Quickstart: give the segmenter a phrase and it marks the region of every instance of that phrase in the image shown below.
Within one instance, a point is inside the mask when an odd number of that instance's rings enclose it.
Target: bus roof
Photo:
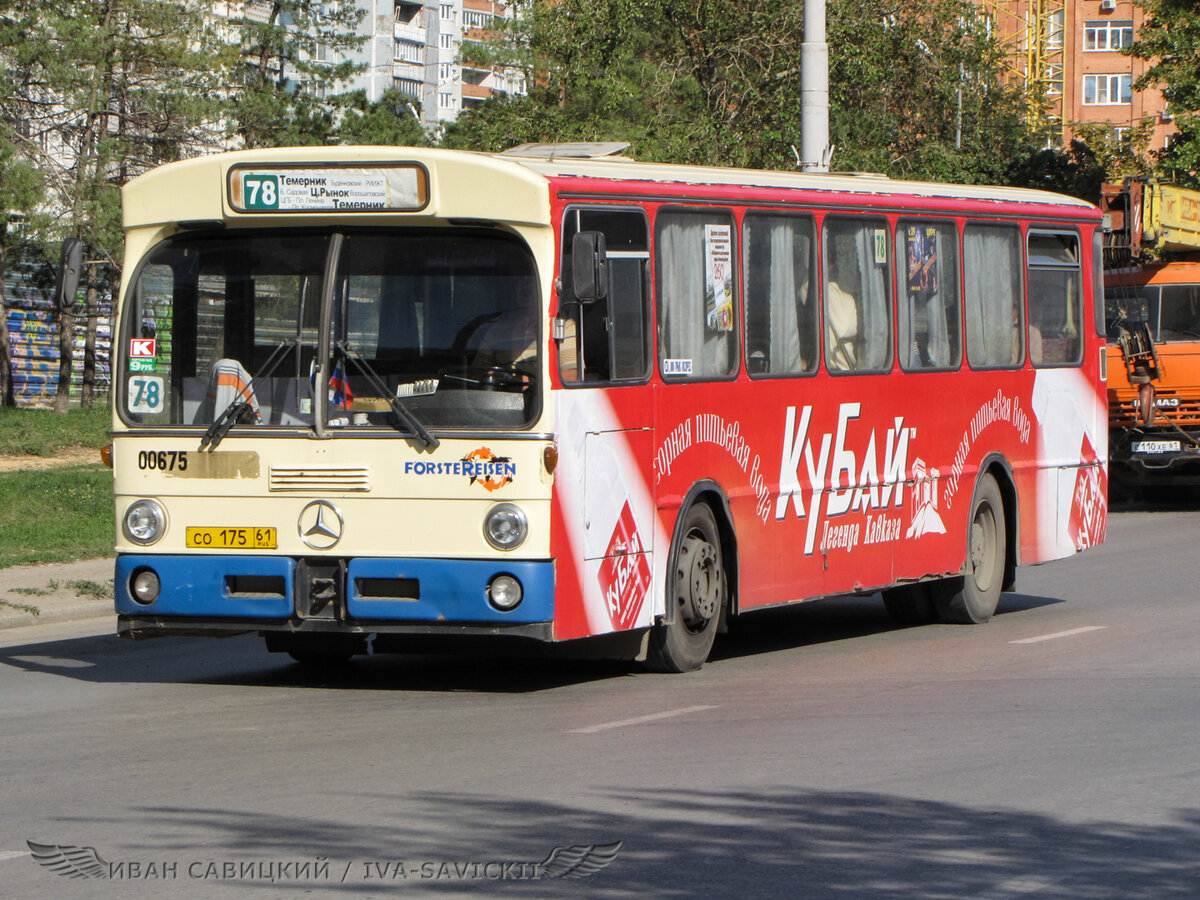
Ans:
[[[241,221],[261,225],[267,219],[279,219],[279,213],[239,211],[231,206],[227,194],[230,170],[235,167],[364,167],[413,163],[429,172],[428,202],[418,210],[423,216],[501,221],[544,226],[550,224],[550,185],[559,190],[609,191],[618,181],[629,195],[664,194],[682,196],[689,190],[709,188],[718,193],[735,192],[747,200],[782,190],[858,197],[868,204],[888,204],[910,198],[929,204],[1005,203],[1038,208],[1045,214],[1084,216],[1098,211],[1092,204],[1069,196],[1031,189],[903,181],[876,175],[826,174],[643,163],[620,157],[589,158],[492,154],[431,148],[364,146],[336,146],[247,150],[204,156],[163,166],[130,181],[122,191],[125,228],[185,221]],[[320,211],[289,213],[289,224],[311,224],[325,217]],[[355,211],[366,223],[380,213]]]

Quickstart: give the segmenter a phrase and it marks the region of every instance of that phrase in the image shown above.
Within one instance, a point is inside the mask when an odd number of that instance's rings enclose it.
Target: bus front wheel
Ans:
[[[941,582],[935,591],[935,605],[942,621],[955,624],[982,624],[988,621],[996,610],[1004,578],[1006,555],[1005,513],[999,487],[992,475],[986,474],[980,481],[973,500],[968,535],[966,569],[964,576]]]
[[[672,549],[667,584],[669,621],[657,624],[651,632],[647,660],[648,667],[657,671],[677,673],[699,669],[707,659],[713,645],[723,605],[726,601],[727,581],[718,526],[709,506],[697,502],[688,510],[676,544]]]

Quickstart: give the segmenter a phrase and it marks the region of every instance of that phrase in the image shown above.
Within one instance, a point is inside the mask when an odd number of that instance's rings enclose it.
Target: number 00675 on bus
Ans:
[[[276,549],[276,528],[270,527],[186,527],[186,544],[187,548],[210,549]]]

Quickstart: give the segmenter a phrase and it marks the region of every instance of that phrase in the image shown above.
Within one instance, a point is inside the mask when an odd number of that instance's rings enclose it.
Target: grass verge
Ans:
[[[0,473],[0,568],[18,565],[39,564],[113,555],[114,533],[111,470],[97,464],[30,471]]]
[[[15,455],[53,456],[64,447],[82,446],[100,448],[109,442],[110,414],[107,404],[102,402],[86,408],[74,408],[63,414],[47,410],[4,407],[0,406],[0,454]]]

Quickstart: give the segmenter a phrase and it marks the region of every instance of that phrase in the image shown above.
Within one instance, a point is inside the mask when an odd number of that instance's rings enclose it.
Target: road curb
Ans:
[[[111,557],[32,566],[22,566],[0,569],[0,629],[23,627],[101,617],[113,613],[112,585],[114,561]]]

